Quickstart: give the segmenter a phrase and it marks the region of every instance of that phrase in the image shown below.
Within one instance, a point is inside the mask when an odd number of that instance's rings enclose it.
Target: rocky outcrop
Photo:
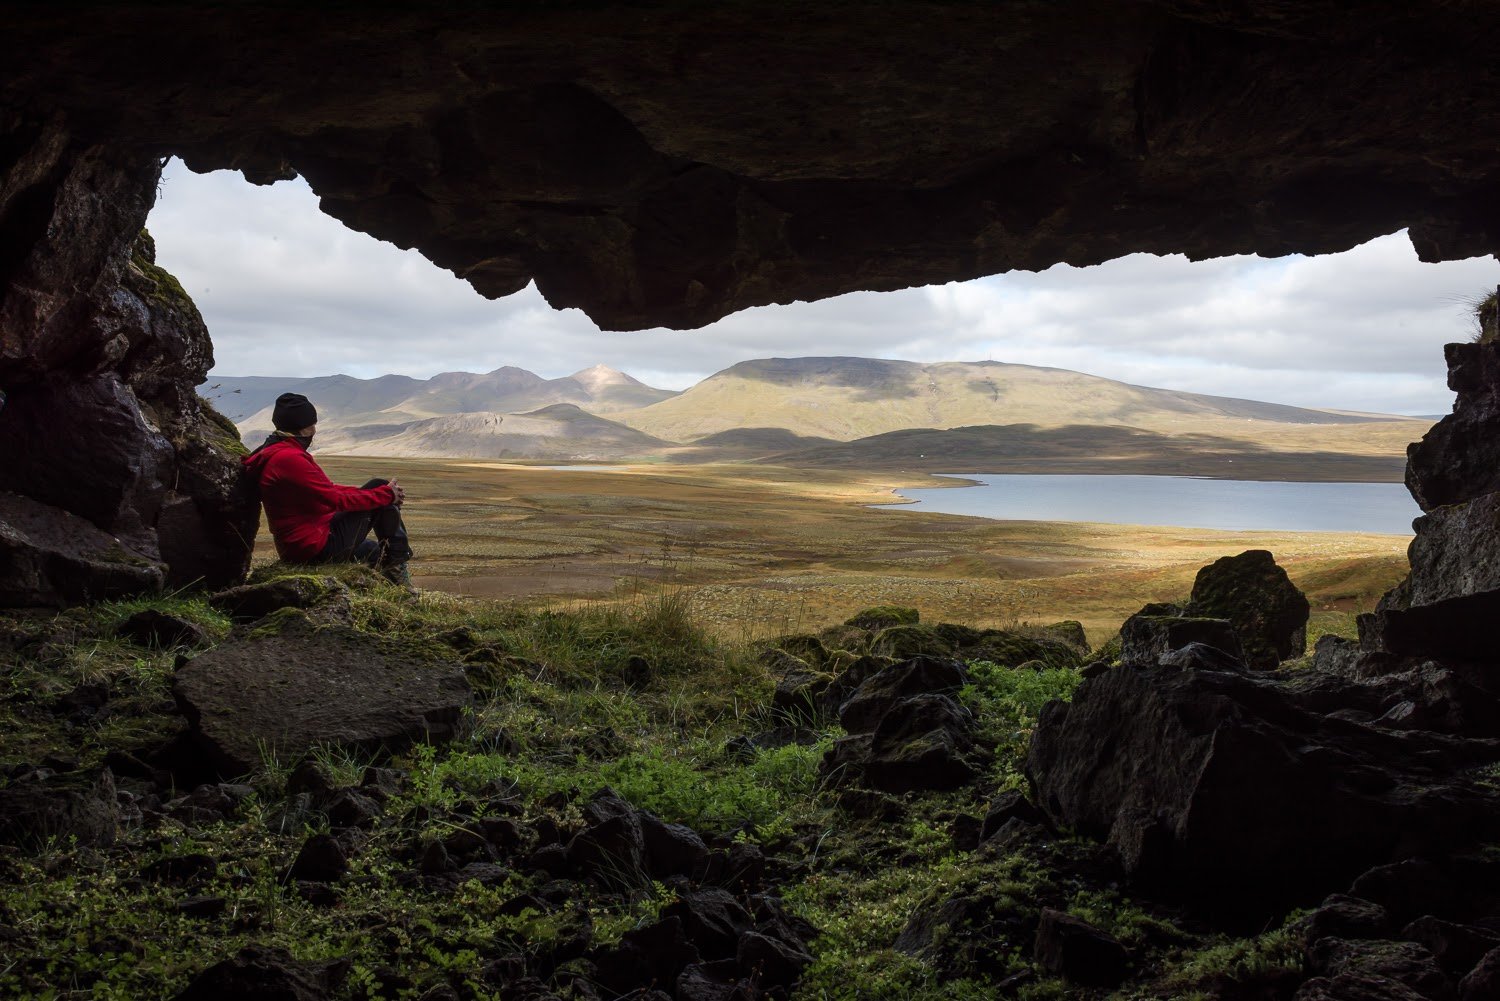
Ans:
[[[194,658],[176,671],[174,695],[189,721],[195,742],[224,775],[245,774],[259,766],[267,752],[287,760],[315,746],[334,745],[367,750],[398,750],[416,741],[440,739],[451,734],[472,694],[461,664],[439,662],[342,625],[315,630],[295,611],[282,614],[248,636],[228,642]]]
[[[1500,815],[1500,798],[1472,773],[1479,765],[1500,761],[1500,744],[1355,721],[1328,708],[1366,705],[1369,695],[1353,682],[1298,687],[1254,673],[1206,647],[1190,647],[1162,665],[1122,666],[1083,681],[1070,704],[1053,703],[1044,711],[1031,743],[1029,764],[1038,803],[1054,822],[1109,841],[1134,879],[1156,890],[1177,893],[1229,916],[1263,916],[1332,891],[1362,870],[1404,851],[1443,851],[1468,843]]]
[[[142,228],[161,167],[152,155],[84,143],[56,115],[39,126],[16,121],[8,137],[18,158],[0,164],[0,319],[0,463],[6,470],[5,489],[34,501],[22,519],[0,515],[0,528],[19,561],[49,566],[0,598],[7,604],[58,604],[122,590],[114,565],[123,561],[154,569],[128,586],[137,593],[158,584],[229,583],[245,573],[256,522],[253,500],[241,494],[234,453],[241,451],[235,431],[192,392],[213,363],[208,333],[195,307],[172,277],[155,265],[153,244]],[[54,559],[57,546],[45,540],[70,538],[74,560]],[[17,541],[19,519],[38,543]],[[84,519],[92,530],[80,530],[69,516]]]

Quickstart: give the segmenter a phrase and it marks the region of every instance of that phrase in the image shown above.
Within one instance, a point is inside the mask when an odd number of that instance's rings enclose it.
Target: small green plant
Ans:
[[[985,661],[969,663],[971,680],[960,692],[960,699],[975,715],[983,732],[996,746],[996,777],[1003,788],[1016,788],[1022,784],[1021,766],[1031,735],[1043,707],[1052,700],[1068,700],[1082,679],[1078,670],[1071,668],[1012,668]]]

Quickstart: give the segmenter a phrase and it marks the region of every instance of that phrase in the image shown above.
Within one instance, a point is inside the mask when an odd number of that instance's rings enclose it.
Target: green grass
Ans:
[[[1063,908],[1111,932],[1144,956],[1146,977],[1129,997],[1182,997],[1281,977],[1296,959],[1289,931],[1239,941],[1212,935],[1108,882],[1078,874],[1096,870],[1096,845],[1066,836],[1002,853],[957,851],[950,832],[958,815],[981,816],[999,789],[1023,787],[1024,751],[1044,705],[1072,696],[1079,671],[973,661],[961,699],[976,715],[981,742],[997,749],[994,771],[977,784],[948,793],[907,795],[898,822],[865,821],[850,813],[818,774],[835,729],[810,744],[733,754],[728,741],[782,724],[768,707],[774,680],[755,657],[764,644],[733,644],[706,628],[686,591],[666,587],[631,600],[548,609],[424,592],[414,599],[359,568],[319,568],[357,627],[469,664],[478,697],[453,741],[419,746],[389,762],[329,747],[311,753],[339,785],[353,784],[371,763],[397,767],[408,780],[355,850],[335,907],[310,904],[282,877],[306,836],[329,828],[326,818],[285,793],[293,761],[268,758],[250,779],[256,794],[224,822],[190,826],[171,819],[131,828],[113,848],[91,849],[57,841],[0,852],[0,928],[16,931],[0,962],[0,995],[64,999],[172,996],[198,971],[250,942],[283,947],[302,960],[347,956],[353,967],[339,999],[414,998],[443,983],[475,999],[499,996],[482,974],[485,963],[506,952],[545,949],[589,926],[604,945],[654,920],[673,893],[654,883],[625,894],[578,888],[569,905],[549,914],[511,904],[547,880],[510,868],[498,881],[431,890],[411,876],[423,845],[467,828],[496,809],[497,790],[513,790],[528,822],[578,823],[582,802],[603,786],[670,821],[760,845],[770,858],[773,890],[819,931],[797,1001],[896,999],[959,1001],[992,997],[1000,976],[1032,969],[1031,938],[1042,906]],[[148,606],[190,618],[220,643],[231,625],[196,595],[178,596],[0,618],[0,764],[37,760],[62,748],[91,768],[110,750],[147,751],[180,730],[168,687],[178,650],[151,650],[114,637],[120,622]],[[928,947],[908,954],[893,947],[907,925],[955,897],[975,901],[980,922],[940,928]],[[141,875],[154,861],[198,853],[215,858],[218,873],[199,886],[176,887]],[[112,710],[101,719],[74,720],[60,707],[79,684],[104,684]],[[223,897],[223,917],[185,918],[176,906],[189,892]],[[1038,975],[1019,997],[1070,997],[1061,981]],[[279,566],[257,570],[257,581],[308,572]],[[565,975],[552,985],[566,996]]]

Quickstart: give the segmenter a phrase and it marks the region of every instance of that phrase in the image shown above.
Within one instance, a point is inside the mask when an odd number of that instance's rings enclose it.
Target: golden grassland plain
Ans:
[[[740,464],[562,469],[484,461],[322,456],[318,459],[337,482],[360,482],[373,475],[398,478],[407,491],[406,520],[419,558],[412,566],[416,586],[474,597],[560,604],[626,602],[669,588],[689,598],[697,621],[727,639],[753,639],[818,628],[877,604],[916,606],[925,620],[959,622],[981,627],[1078,618],[1097,645],[1144,603],[1186,597],[1199,568],[1220,557],[1255,548],[1270,550],[1313,604],[1312,637],[1328,631],[1352,636],[1353,612],[1367,609],[1405,573],[1408,537],[1370,534],[1243,532],[1076,523],[1011,522],[910,511],[873,509],[867,505],[891,502],[893,487],[953,485],[924,475],[795,469]],[[258,560],[271,558],[263,533]]]

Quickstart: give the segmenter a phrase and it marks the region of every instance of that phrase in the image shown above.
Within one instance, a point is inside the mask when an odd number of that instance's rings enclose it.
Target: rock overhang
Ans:
[[[535,283],[555,307],[579,306],[604,328],[697,327],[747,306],[1100,261],[1138,251],[1207,256],[1333,252],[1405,227],[1425,260],[1475,256],[1500,247],[1500,155],[1486,139],[1500,126],[1489,45],[1500,14],[1491,4],[1171,0],[974,3],[831,3],[809,8],[748,0],[723,4],[441,3],[410,9],[247,4],[211,9],[140,3],[74,8],[12,7],[1,51],[10,77],[0,87],[0,121],[65,121],[71,143],[182,157],[193,169],[235,168],[257,183],[302,174],[329,213],[353,228],[422,253],[493,298]]]

